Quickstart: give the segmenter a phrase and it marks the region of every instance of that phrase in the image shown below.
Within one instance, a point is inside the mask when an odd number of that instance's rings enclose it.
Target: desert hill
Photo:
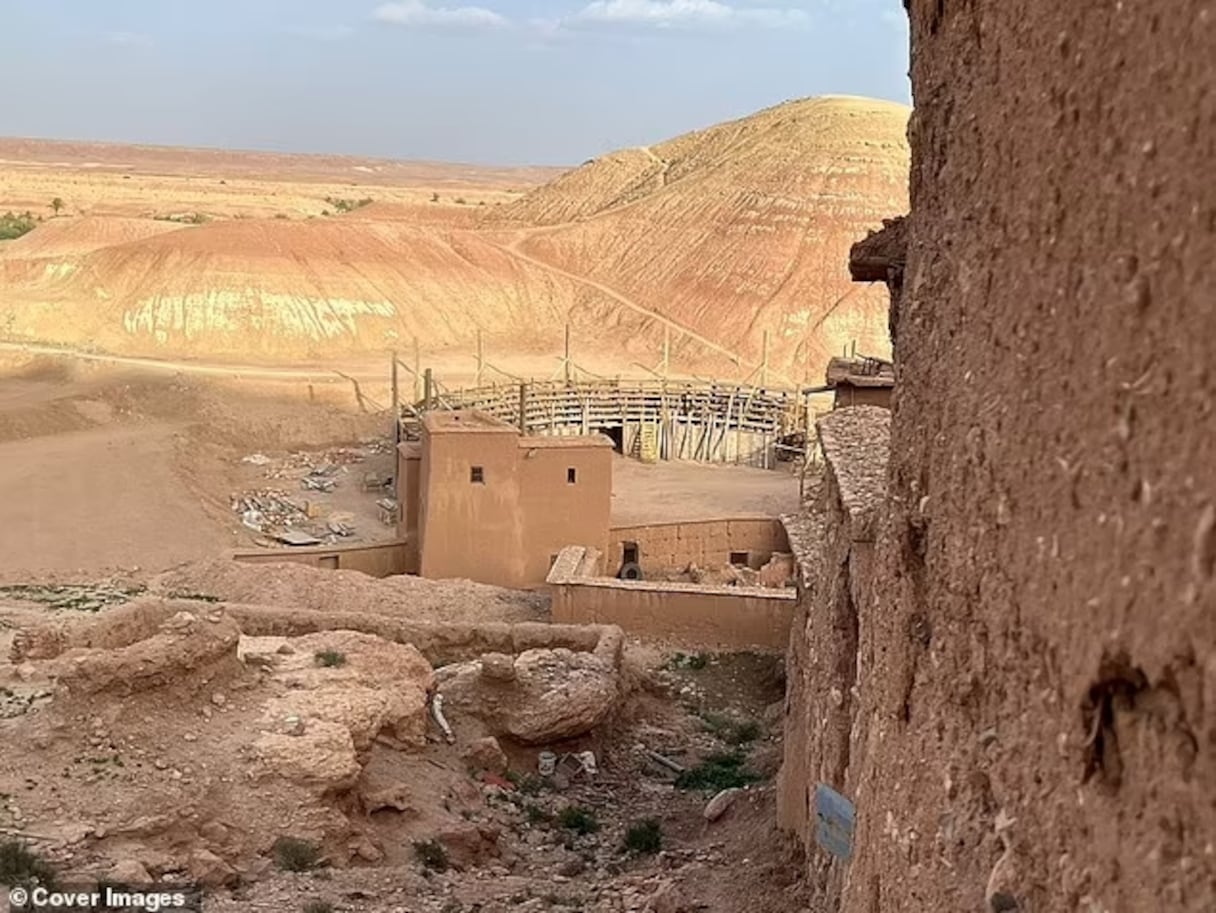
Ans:
[[[52,219],[25,237],[0,246],[0,336],[77,347],[86,345],[120,354],[277,363],[368,355],[419,337],[424,350],[471,347],[479,328],[498,350],[554,352],[568,320],[581,349],[595,348],[595,364],[627,373],[634,360],[652,362],[666,328],[676,369],[746,373],[760,356],[764,331],[770,331],[773,372],[798,380],[851,341],[870,352],[885,348],[885,294],[850,284],[845,264],[849,244],[907,205],[906,107],[852,97],[794,101],[651,147],[605,155],[521,196],[431,202],[431,195],[375,195],[373,204],[343,215],[224,218],[220,211],[202,225],[106,216]],[[349,196],[374,196],[358,186]]]

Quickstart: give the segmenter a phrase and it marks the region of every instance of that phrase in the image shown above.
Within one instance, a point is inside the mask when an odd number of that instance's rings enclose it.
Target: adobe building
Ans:
[[[851,358],[833,357],[829,362],[826,373],[827,387],[834,391],[834,409],[865,405],[890,408],[895,379],[892,363],[881,359],[866,357],[855,357]]]
[[[516,428],[480,411],[428,412],[422,423],[420,442],[401,444],[397,458],[402,532],[408,543],[410,569],[427,578],[465,578],[485,583],[516,588],[542,586],[556,555],[566,546],[577,545],[604,550],[607,546],[611,504],[613,443],[604,436],[525,436]]]

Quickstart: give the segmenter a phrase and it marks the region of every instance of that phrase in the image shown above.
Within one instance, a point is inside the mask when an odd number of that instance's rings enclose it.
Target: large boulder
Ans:
[[[507,736],[528,744],[541,744],[582,735],[604,722],[620,696],[617,672],[608,659],[589,653],[560,649],[532,649],[519,654],[508,668],[500,655],[442,668],[437,676],[449,722],[459,730],[461,714],[476,717],[495,736]]]

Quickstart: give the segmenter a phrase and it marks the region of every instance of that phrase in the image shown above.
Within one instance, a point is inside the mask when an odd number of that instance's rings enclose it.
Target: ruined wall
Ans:
[[[747,589],[668,582],[625,581],[597,576],[602,566],[601,556],[580,546],[563,549],[548,577],[554,623],[573,625],[615,625],[630,633],[673,640],[691,646],[730,649],[782,650],[786,646],[797,597],[791,589]]]
[[[654,524],[612,528],[609,532],[609,545],[605,557],[605,573],[614,574],[620,569],[625,543],[635,543],[638,547],[640,564],[644,574],[683,568],[693,562],[703,569],[728,564],[732,553],[747,552],[751,555],[749,566],[759,568],[776,552],[789,552],[789,542],[779,520],[764,518],[741,518]]]
[[[813,795],[816,784],[823,783],[848,796],[855,785],[851,763],[858,697],[865,683],[857,681],[857,656],[860,610],[873,599],[875,541],[885,488],[889,440],[890,410],[875,405],[835,410],[818,420],[817,429],[824,460],[824,474],[803,517],[786,519],[799,561],[798,601],[789,639],[784,755],[776,793],[780,825],[799,834],[807,847],[814,909],[837,909],[845,866],[815,847]]]
[[[1128,913],[1216,910],[1216,274],[1216,8],[1207,0],[1137,0],[1092,4],[1019,0],[998,4],[911,0],[914,91],[911,241],[895,339],[897,370],[888,515],[875,598],[861,611],[859,720],[867,721],[851,763],[856,765],[857,849],[842,896],[845,911],[999,910]]]
[[[388,542],[337,547],[324,545],[283,549],[254,549],[234,551],[230,556],[241,563],[264,564],[291,563],[326,569],[354,570],[378,578],[416,572],[416,567],[411,566],[408,544],[402,539]]]

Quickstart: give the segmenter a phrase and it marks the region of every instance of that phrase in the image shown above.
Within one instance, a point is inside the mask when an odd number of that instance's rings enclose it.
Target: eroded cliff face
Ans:
[[[895,319],[896,388],[888,491],[871,600],[859,608],[856,720],[867,732],[855,738],[843,784],[857,803],[856,850],[838,897],[846,913],[986,910],[1128,912],[1216,910],[1216,269],[1216,6],[1206,0],[1133,0],[1099,5],[1017,0],[1002,4],[913,0],[912,212],[903,294]],[[823,770],[819,746],[807,738],[808,768]]]

